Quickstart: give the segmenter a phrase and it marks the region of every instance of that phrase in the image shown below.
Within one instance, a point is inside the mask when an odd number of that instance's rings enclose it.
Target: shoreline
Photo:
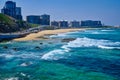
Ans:
[[[75,28],[71,29],[62,29],[50,30],[46,30],[40,31],[36,33],[31,33],[25,36],[25,37],[13,39],[13,41],[24,41],[35,40],[39,40],[43,38],[41,37],[44,37],[46,35],[52,35],[56,34],[69,32],[78,31],[82,31],[87,29],[91,29],[89,28]]]

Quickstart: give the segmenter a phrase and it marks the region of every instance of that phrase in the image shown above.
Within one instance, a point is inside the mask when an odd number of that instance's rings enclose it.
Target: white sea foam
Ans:
[[[19,54],[11,54],[7,53],[9,54],[0,54],[0,57],[7,59],[19,58],[30,59],[39,59],[40,57],[37,53],[36,55],[33,53],[31,53],[27,54],[29,53]]]
[[[98,46],[99,48],[106,49],[120,49],[120,47],[114,47],[102,46]]]
[[[27,58],[36,59],[40,57],[39,55],[32,53],[28,53],[30,54],[26,53],[24,54],[16,55],[16,57]]]
[[[111,31],[115,31],[113,30],[102,30],[100,31],[106,32]]]
[[[10,59],[14,57],[14,55],[10,54],[1,54],[0,57],[4,57],[8,59]]]
[[[78,31],[69,32],[65,33],[68,34],[79,33],[79,29]],[[84,31],[84,30],[83,29],[83,31]],[[80,30],[80,32],[81,32],[81,31]]]
[[[62,33],[60,34],[56,35],[59,37],[65,37],[67,33]]]
[[[72,41],[71,41],[65,45],[62,46],[61,49],[57,49],[49,52],[45,54],[41,57],[41,59],[48,60],[57,60],[61,58],[61,57],[57,55],[59,55],[64,54],[70,51],[72,49],[70,48],[83,47],[95,47],[103,49],[120,49],[120,47],[117,46],[120,46],[120,42],[112,42],[108,40],[102,40],[92,39],[84,37],[85,38],[77,38],[76,40]]]
[[[0,44],[11,44],[12,42],[13,41],[10,41],[1,43]]]
[[[23,76],[25,76],[27,75],[23,73],[19,73]]]
[[[59,60],[57,59],[61,57],[59,56],[58,58],[57,55],[64,54],[66,52],[64,50],[56,49],[58,50],[54,50],[47,53],[42,56],[41,59],[48,60]]]
[[[61,34],[51,35],[50,38],[60,37],[64,37],[68,34],[66,33],[59,33]]]
[[[61,49],[57,49],[49,52],[45,54],[41,57],[41,59],[48,60],[57,60],[61,58],[62,58],[64,57],[59,55],[62,55],[70,51],[71,49],[65,46],[62,46]]]
[[[53,38],[57,36],[58,35],[52,35],[48,37]]]
[[[50,38],[63,37],[65,37],[69,35],[67,34],[79,33],[79,31],[73,31],[75,32],[71,32],[61,33],[49,36]]]
[[[9,58],[13,58],[15,56],[13,55],[8,54],[4,57]]]
[[[20,66],[25,67],[29,65],[25,63],[21,63],[23,64],[20,64]]]
[[[61,48],[63,48],[65,52],[69,52],[71,49],[63,45]]]
[[[120,42],[113,42],[106,40],[102,40],[92,39],[84,37],[85,38],[77,38],[76,40],[72,41],[71,41],[66,45],[63,46],[67,48],[78,47],[94,47],[103,48],[104,46],[104,49],[115,49],[115,48],[119,49],[119,47],[114,47],[116,46],[120,46]]]
[[[98,32],[93,32],[90,34],[101,34]]]
[[[19,65],[23,67],[24,67],[34,64],[31,62],[25,62],[21,64]]]
[[[9,78],[4,79],[6,80],[19,80],[19,78],[17,77],[13,77]]]

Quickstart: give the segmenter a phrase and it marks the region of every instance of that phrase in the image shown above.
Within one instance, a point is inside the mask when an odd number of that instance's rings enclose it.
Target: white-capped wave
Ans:
[[[57,37],[57,35],[50,35],[52,36],[48,36],[51,38]]]
[[[32,53],[27,54],[29,53],[24,53],[26,54],[21,54],[17,56],[16,54],[16,57],[24,58],[28,59],[26,58],[30,59],[28,58],[35,59],[36,59],[40,57],[39,55]]]
[[[1,54],[0,57],[4,57],[5,58],[10,59],[14,57],[14,55],[10,54]]]
[[[68,36],[67,35],[67,33],[59,33],[61,34],[51,35],[50,38],[62,37]]]
[[[104,32],[111,31],[115,31],[113,30],[100,30]]]
[[[12,42],[13,41],[10,41],[1,43],[0,44],[11,44]]]
[[[34,64],[31,62],[25,62],[21,64],[19,65],[23,67],[24,67]]]
[[[85,38],[77,38],[76,40],[72,41],[71,41],[66,45],[63,46],[67,48],[78,47],[94,47],[103,48],[104,46],[104,49],[109,49],[107,48],[111,49],[115,49],[115,48],[119,49],[118,45],[119,46],[120,46],[120,42],[113,42],[106,40],[102,40],[92,39],[84,37]]]
[[[79,29],[78,31],[67,32],[66,34],[68,34],[79,33]],[[83,29],[82,31],[84,31]],[[81,32],[81,31],[80,30],[80,32]]]
[[[51,38],[64,37],[68,36],[69,34],[78,33],[79,33],[79,29],[78,31],[69,32],[56,34],[54,35],[48,36]]]
[[[6,59],[18,58],[29,59],[39,59],[40,57],[40,56],[36,54],[36,55],[33,53],[26,54],[28,53],[20,54],[11,54],[7,53],[9,54],[0,54],[0,57],[2,57]]]
[[[63,45],[61,48],[63,48],[65,52],[69,52],[71,49]]]
[[[58,34],[57,36],[62,37],[66,36],[66,33],[60,33],[62,34]]]
[[[98,32],[93,32],[90,34],[101,34]]]
[[[23,73],[19,73],[23,76],[25,76],[27,75]]]
[[[17,77],[13,77],[9,78],[4,79],[6,80],[19,80],[19,78]]]
[[[41,59],[48,60],[57,60],[62,57],[58,56],[59,55],[64,54],[66,52],[64,50],[56,49],[58,50],[54,50],[47,53],[42,56]]]
[[[66,47],[67,46],[62,46],[61,49],[57,49],[49,52],[45,54],[41,57],[41,59],[48,60],[57,60],[61,58],[63,58],[63,56],[62,55],[70,51],[70,48]]]
[[[61,49],[57,49],[49,52],[45,54],[41,57],[41,59],[48,60],[57,60],[61,58],[63,58],[63,56],[61,57],[60,55],[64,54],[70,51],[72,49],[70,48],[84,47],[95,47],[103,49],[120,49],[119,45],[120,47],[120,42],[112,42],[108,40],[102,40],[92,39],[84,37],[85,38],[77,38],[76,40],[72,41],[71,41],[65,45],[62,46]]]
[[[114,47],[102,46],[98,46],[98,48],[107,49],[120,49],[120,47]]]

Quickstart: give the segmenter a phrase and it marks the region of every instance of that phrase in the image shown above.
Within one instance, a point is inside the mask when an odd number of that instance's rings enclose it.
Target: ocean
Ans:
[[[12,41],[0,43],[0,80],[120,80],[120,29],[95,29],[93,30],[87,30],[71,32],[57,34],[55,35],[45,36],[45,37],[49,38],[45,40],[25,41],[19,41],[21,42]]]

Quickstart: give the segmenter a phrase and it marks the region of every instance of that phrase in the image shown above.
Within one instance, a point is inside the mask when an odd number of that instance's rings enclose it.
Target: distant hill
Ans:
[[[32,26],[27,23],[28,22],[22,21],[20,21],[13,18],[4,14],[1,14],[0,12],[0,33],[7,33],[19,31],[25,29],[26,29],[31,27]]]

